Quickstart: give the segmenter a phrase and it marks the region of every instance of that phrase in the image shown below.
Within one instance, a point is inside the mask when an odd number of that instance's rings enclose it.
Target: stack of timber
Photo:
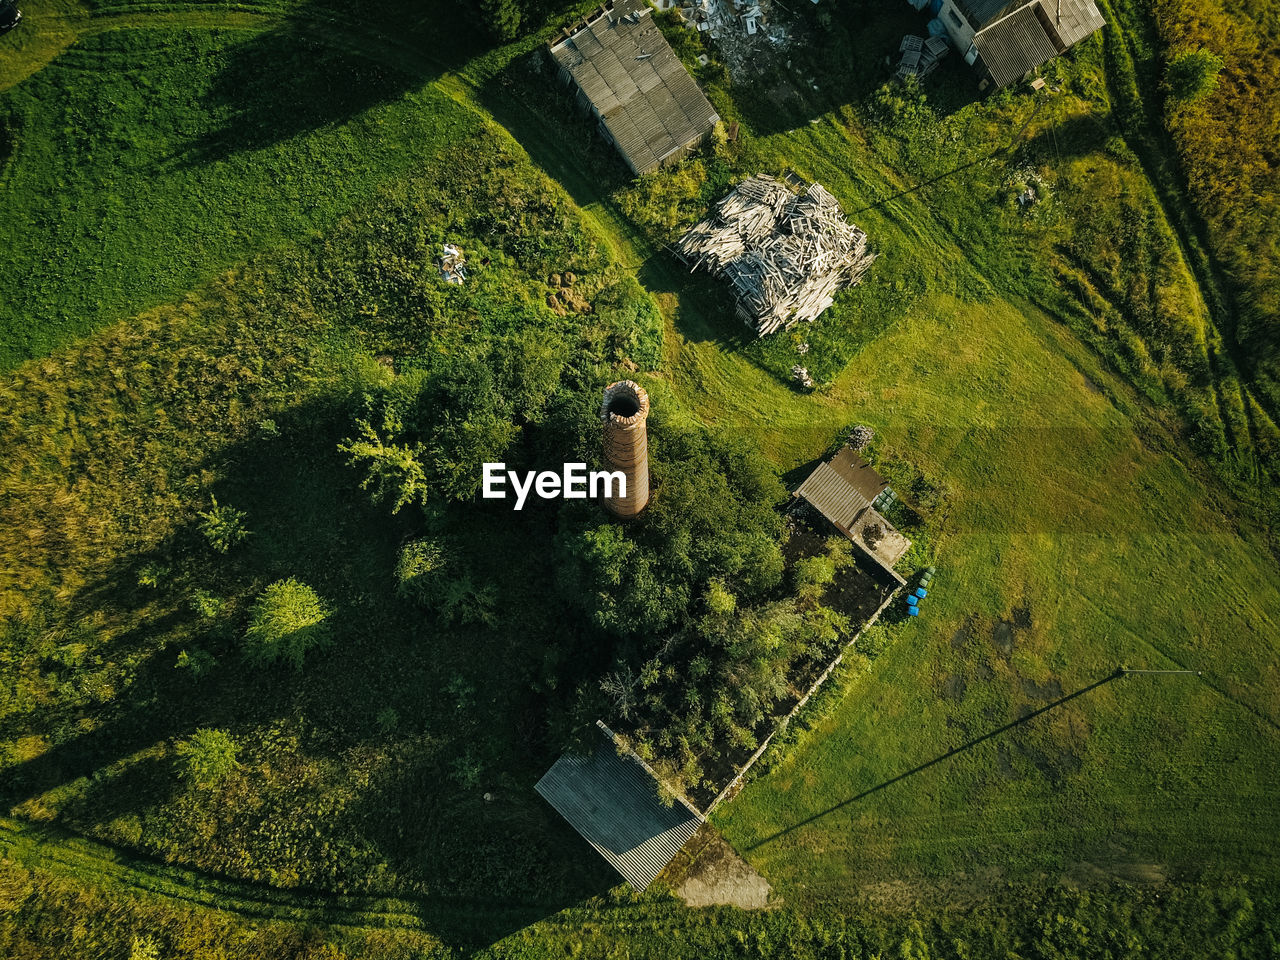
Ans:
[[[832,303],[837,292],[858,282],[874,260],[864,232],[846,220],[835,198],[817,182],[800,194],[766,174],[746,179],[719,202],[713,214],[690,229],[676,245],[675,252],[693,271],[703,266],[714,275],[727,279],[735,292],[738,315],[761,336],[814,320]]]

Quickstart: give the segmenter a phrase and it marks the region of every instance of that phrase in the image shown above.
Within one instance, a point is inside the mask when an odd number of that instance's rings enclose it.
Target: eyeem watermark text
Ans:
[[[506,499],[508,495],[508,483],[515,496],[514,510],[518,511],[522,509],[531,491],[544,500],[554,499],[621,498],[626,497],[626,476],[620,471],[588,471],[586,463],[565,463],[561,473],[550,471],[526,471],[523,476],[515,471],[507,471],[505,462],[485,462],[483,466],[482,497],[486,499]]]

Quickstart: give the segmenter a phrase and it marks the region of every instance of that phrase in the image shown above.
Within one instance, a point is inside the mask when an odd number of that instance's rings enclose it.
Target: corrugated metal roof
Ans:
[[[656,167],[661,159],[704,137],[720,119],[657,28],[643,0],[619,0],[608,10],[576,28],[569,38],[552,42],[551,54],[566,69],[594,107],[613,142],[634,171],[640,174]]]
[[[699,828],[703,819],[679,799],[668,807],[660,801],[657,781],[633,754],[619,755],[610,736],[602,734],[600,744],[589,754],[566,753],[559,758],[534,787],[637,891],[644,891]]]
[[[819,464],[795,492],[795,496],[802,497],[871,556],[891,572],[894,564],[904,555],[911,543],[889,521],[871,506],[870,500],[889,485],[857,454],[846,446],[829,460]],[[870,526],[879,527],[879,536],[873,544],[868,542],[867,531]]]
[[[837,473],[830,463],[824,462],[817,467],[796,492],[816,508],[829,520],[843,530],[849,530],[858,514],[870,506],[870,502]]]
[[[846,446],[828,461],[834,470],[859,493],[870,502],[888,488],[888,483],[867,461],[851,448]]]
[[[1041,0],[1041,10],[1052,32],[1056,33],[1062,49],[1069,48],[1105,26],[1105,20],[1093,0]]]
[[[1033,69],[1053,58],[1058,52],[1037,15],[1036,7],[1032,5],[1021,8],[976,34],[974,40],[979,56],[997,87],[1003,87],[1019,79]]]
[[[965,15],[973,29],[978,30],[1022,4],[1026,4],[1032,0],[956,0],[956,4]]]

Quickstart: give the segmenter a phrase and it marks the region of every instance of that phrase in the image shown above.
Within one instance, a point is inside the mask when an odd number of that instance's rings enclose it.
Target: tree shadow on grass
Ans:
[[[476,87],[476,95],[482,105],[520,144],[539,167],[559,183],[579,207],[612,203],[610,196],[632,184],[635,178],[615,150],[605,142],[590,119],[548,64],[543,49],[539,48],[512,61]],[[642,239],[638,233],[632,239]]]
[[[830,814],[856,803],[875,793],[890,787],[1004,733],[1015,729],[1037,717],[1124,676],[1124,669],[1117,669],[1092,683],[1063,696],[1059,697],[1036,709],[1023,708],[1014,720],[986,732],[910,769],[866,789],[859,793],[760,839],[745,849],[753,850],[814,823]],[[899,613],[901,620],[906,617]]]
[[[1108,140],[1119,133],[1107,122],[1093,114],[1083,114],[1068,117],[1047,126],[1030,137],[1016,142],[1011,148],[1034,158],[1043,158],[1049,161],[1083,157],[1106,149]]]
[[[540,735],[547,703],[528,681],[543,653],[527,639],[528,622],[503,632],[468,628],[443,632],[393,595],[396,548],[408,533],[422,534],[369,502],[335,448],[348,427],[343,404],[317,401],[276,415],[276,430],[224,447],[203,467],[223,479],[214,486],[219,502],[246,511],[252,536],[225,556],[212,554],[196,531],[185,527],[155,556],[123,558],[67,605],[69,618],[86,614],[86,604],[129,626],[98,649],[123,662],[136,660],[128,684],[104,704],[72,698],[52,725],[42,710],[37,729],[5,729],[13,739],[35,732],[53,741],[45,752],[9,766],[0,782],[0,803],[22,815],[56,816],[62,827],[115,835],[118,823],[161,821],[184,786],[167,745],[203,727],[224,728],[241,742],[245,784],[265,805],[257,815],[225,809],[216,818],[235,840],[219,840],[213,863],[235,852],[255,870],[292,869],[270,845],[257,857],[255,817],[278,818],[269,832],[309,845],[313,828],[358,863],[368,852],[393,881],[362,873],[342,882],[406,900],[431,933],[458,947],[484,945],[618,884],[610,869],[534,793],[532,785],[554,758],[555,747]],[[269,582],[292,575],[314,586],[333,610],[334,644],[307,657],[304,669],[250,667],[240,653],[246,602]],[[201,584],[241,597],[230,630],[202,638],[194,628],[206,622],[180,598]],[[199,677],[175,668],[179,648],[192,639],[217,662]],[[137,587],[137,568],[153,560],[173,565],[173,580],[151,591]],[[300,744],[279,749],[249,740],[253,732],[281,729]],[[298,790],[299,816],[291,818],[290,790]],[[194,847],[183,857],[198,865],[206,854]],[[287,774],[291,765],[314,768],[306,777]],[[158,605],[153,596],[168,589],[177,595]],[[317,865],[313,875],[326,878],[336,867]],[[466,768],[474,760],[485,774],[473,778]],[[398,717],[385,723],[379,715],[390,706]]]
[[[218,127],[190,142],[180,162],[193,166],[220,161],[240,153],[259,150],[327,126],[344,124],[374,107],[396,99],[462,64],[486,45],[469,17],[450,10],[441,0],[412,4],[396,0],[356,3],[343,7],[321,0],[294,7],[279,24],[229,48],[226,65],[203,96],[203,106],[212,116],[225,118]]]

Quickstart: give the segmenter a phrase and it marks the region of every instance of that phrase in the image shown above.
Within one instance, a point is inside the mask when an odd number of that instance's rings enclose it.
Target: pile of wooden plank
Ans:
[[[832,303],[837,292],[858,282],[874,260],[865,233],[845,219],[836,199],[817,182],[800,194],[766,174],[746,179],[719,202],[713,214],[690,229],[675,246],[676,253],[693,270],[703,267],[729,281],[736,296],[738,315],[761,336],[815,319]]]

